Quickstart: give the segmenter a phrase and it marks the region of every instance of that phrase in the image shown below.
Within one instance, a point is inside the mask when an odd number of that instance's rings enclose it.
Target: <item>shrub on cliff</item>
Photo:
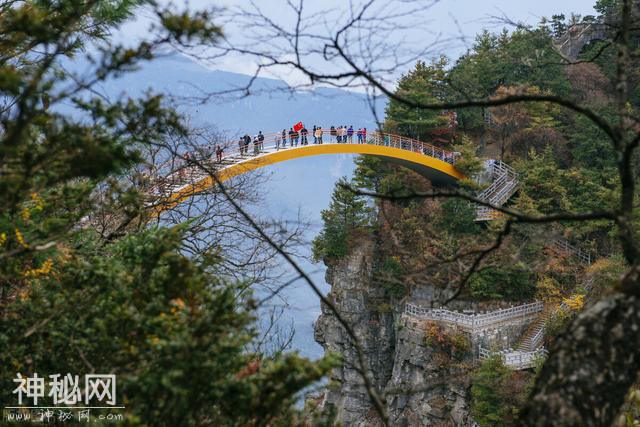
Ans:
[[[491,300],[494,299],[501,299],[515,301],[524,301],[532,299],[535,295],[536,287],[534,276],[526,266],[519,263],[513,266],[497,267],[488,267],[478,272],[470,281],[472,294],[475,298]]]
[[[517,371],[512,371],[504,365],[500,355],[484,360],[475,373],[472,382],[471,392],[472,400],[471,407],[473,419],[482,427],[497,427],[514,425],[514,419],[517,414],[517,408],[521,406],[525,398],[529,381],[528,375]]]

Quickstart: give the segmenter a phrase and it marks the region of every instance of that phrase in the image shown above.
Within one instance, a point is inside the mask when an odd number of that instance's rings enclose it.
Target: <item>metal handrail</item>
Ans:
[[[263,134],[264,138],[263,142],[257,146],[253,140],[246,148],[241,148],[239,138],[234,142],[228,142],[221,144],[211,144],[200,147],[197,152],[189,153],[191,157],[195,158],[204,163],[228,165],[238,163],[247,159],[283,149],[287,150],[305,147],[301,143],[301,135],[298,131],[298,143],[292,148],[292,142],[287,132],[283,142],[281,131]],[[181,160],[177,162],[163,162],[161,167],[147,173],[152,178],[150,195],[165,197],[208,176],[198,168],[189,164],[189,160]],[[356,129],[350,139],[345,135],[346,141],[339,144],[365,144],[387,146],[417,153],[435,158],[454,165],[460,153],[443,149],[422,141],[389,133],[375,131],[367,134],[362,140],[358,139]],[[323,144],[336,144],[336,136],[330,134],[330,128],[323,128]],[[219,146],[223,149],[222,159],[219,163],[216,159],[215,149]],[[311,129],[307,136],[307,145],[313,145],[314,136]],[[170,168],[167,172],[162,175],[162,169]]]
[[[543,323],[542,326],[538,331],[531,339],[532,349],[537,349],[542,343],[544,337],[545,329],[546,329]]]
[[[559,237],[554,240],[554,245],[560,249],[571,253],[583,262],[587,266],[591,264],[591,254],[584,251],[578,247],[570,244],[567,238]],[[536,333],[531,339],[531,348],[537,349],[542,343],[546,329],[546,324],[542,323]],[[551,315],[552,319],[557,317],[562,312],[569,310],[567,304],[563,301]],[[584,286],[585,291],[589,293],[593,287],[595,280],[593,276],[589,276],[585,281]]]
[[[591,260],[591,254],[577,246],[572,245],[569,240],[563,237],[557,237],[553,242],[555,246],[559,249],[563,251],[568,252],[575,256],[586,265],[590,265],[592,261]]]
[[[517,174],[514,169],[502,161],[494,160],[491,169],[491,174],[495,177],[490,186],[478,194],[478,199],[495,206],[502,206],[517,190],[519,183]],[[476,221],[485,220],[491,220],[497,217],[497,211],[489,207],[482,205],[476,205]]]

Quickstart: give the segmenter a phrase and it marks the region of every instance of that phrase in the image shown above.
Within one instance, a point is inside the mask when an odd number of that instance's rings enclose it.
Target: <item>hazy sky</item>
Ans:
[[[495,16],[505,16],[514,21],[533,25],[539,22],[542,17],[562,13],[569,16],[572,12],[583,15],[594,14],[593,5],[596,1],[586,0],[446,0],[437,1],[429,0],[416,0],[425,4],[435,3],[420,16],[418,32],[402,31],[393,32],[392,38],[407,44],[426,45],[437,38],[444,39],[455,37],[455,40],[441,45],[430,53],[434,57],[443,54],[454,59],[466,50],[472,43],[475,35],[484,29],[497,32],[505,26],[495,20]],[[332,24],[338,25],[345,18],[351,5],[357,8],[364,0],[305,0],[305,13],[310,14],[317,11],[333,10],[333,12],[323,15],[324,25],[329,31]],[[256,0],[252,2],[277,23],[286,27],[294,25],[294,17],[285,0]],[[193,0],[187,1],[180,0],[171,2],[176,6],[197,9],[215,6],[230,11],[239,8],[251,8],[252,0]],[[255,60],[246,57],[228,56],[207,65],[213,68],[246,74],[251,74],[255,68]],[[145,36],[151,20],[151,14],[144,10],[138,13],[135,20],[124,27],[117,36],[121,40],[136,40]],[[234,19],[224,25],[225,32],[231,41],[239,41],[252,32],[252,28],[238,28]],[[275,70],[273,76],[288,80],[295,80],[296,76],[289,75],[283,70]],[[383,8],[393,0],[379,0],[378,8]],[[395,0],[400,8],[409,3],[405,0]]]

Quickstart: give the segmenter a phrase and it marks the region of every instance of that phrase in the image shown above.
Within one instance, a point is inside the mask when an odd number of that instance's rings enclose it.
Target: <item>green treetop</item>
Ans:
[[[397,95],[410,101],[427,104],[441,102],[446,98],[444,81],[446,73],[445,68],[447,62],[445,58],[441,58],[429,64],[418,60],[414,69],[401,77],[398,83]],[[433,130],[448,126],[448,117],[439,112],[413,108],[395,100],[391,99],[386,110],[385,128],[389,131],[405,136],[425,141],[430,141]]]
[[[349,181],[343,177],[338,182],[334,190],[329,208],[322,211],[321,215],[324,225],[323,231],[313,240],[313,255],[316,260],[340,258],[346,255],[351,247],[358,232],[366,231],[371,223],[372,217],[372,209],[365,198],[356,194],[349,186]]]

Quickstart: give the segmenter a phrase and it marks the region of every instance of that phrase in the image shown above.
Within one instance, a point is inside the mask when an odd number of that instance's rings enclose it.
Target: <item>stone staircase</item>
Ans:
[[[531,352],[538,351],[541,347],[543,343],[546,325],[547,321],[557,315],[561,312],[569,309],[563,301],[559,306],[552,308],[545,307],[538,318],[529,327],[516,348],[517,351],[526,352]],[[592,257],[590,253],[577,246],[571,244],[568,239],[561,237],[557,237],[552,243],[554,248],[558,250],[569,254],[574,257],[587,268],[592,262]],[[588,294],[593,287],[594,281],[593,275],[586,278],[583,284],[585,290]]]
[[[513,369],[526,369],[534,367],[538,359],[546,356],[546,350],[542,346],[546,328],[546,323],[561,312],[570,309],[564,302],[554,307],[545,306],[538,317],[527,329],[523,335],[515,350],[510,349],[497,352],[492,352],[486,349],[480,348],[480,358],[485,358],[490,357],[495,354],[500,354],[505,364]],[[573,245],[565,237],[557,237],[552,243],[553,248],[574,257],[583,265],[587,267],[593,262],[592,254],[577,246]],[[585,279],[583,285],[585,290],[588,294],[594,286],[594,277],[590,276]]]
[[[515,349],[507,349],[499,351],[493,351],[480,347],[479,350],[479,359],[485,359],[497,355],[501,356],[505,365],[510,368],[516,370],[529,369],[535,367],[540,359],[546,357],[547,351],[542,345],[544,337],[545,325],[547,321],[556,311],[545,307],[534,321],[529,326]]]
[[[536,320],[530,324],[516,347],[516,350],[524,352],[531,352],[536,350],[541,347],[543,341],[546,322],[550,319],[555,310],[545,307]]]
[[[503,162],[498,160],[494,160],[491,165],[491,174],[493,179],[491,185],[480,193],[477,198],[494,206],[500,207],[506,203],[509,199],[518,189],[519,183],[517,174],[513,168]],[[493,220],[501,216],[500,212],[486,206],[478,205],[476,208],[476,221],[486,221]]]

